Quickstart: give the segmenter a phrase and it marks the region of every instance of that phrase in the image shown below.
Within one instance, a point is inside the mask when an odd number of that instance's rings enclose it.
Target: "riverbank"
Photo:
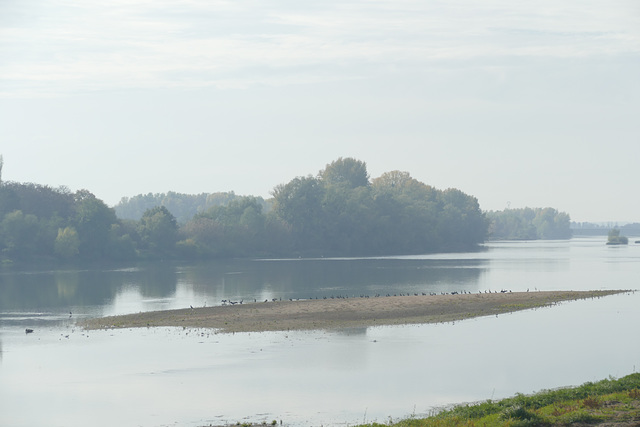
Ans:
[[[356,427],[400,427],[483,426],[503,427],[512,426],[577,426],[596,425],[612,427],[631,427],[640,425],[640,374],[634,373],[619,379],[606,379],[595,383],[589,382],[580,386],[543,391],[527,396],[521,394],[497,401],[490,400],[470,405],[459,405],[427,418],[411,418],[385,424],[374,423],[361,425]]]
[[[565,301],[603,297],[608,295],[631,292],[627,290],[596,290],[592,291],[555,291],[430,295],[410,295],[364,298],[346,298],[288,301],[271,301],[163,311],[148,312],[84,320],[78,324],[87,329],[131,328],[167,326],[197,328],[212,328],[224,333],[300,330],[337,329],[374,326],[450,322],[476,317],[496,315],[552,305]]]
[[[634,373],[619,379],[610,378],[595,382],[588,382],[579,386],[558,388],[553,390],[545,390],[529,395],[517,394],[511,397],[495,401],[489,400],[468,404],[455,405],[424,418],[413,416],[395,421],[390,418],[388,422],[383,424],[378,422],[356,425],[355,427],[490,427],[536,426],[579,426],[598,425],[604,427],[636,427],[640,425],[640,374]],[[263,427],[284,425],[273,419],[270,423],[264,422],[238,422],[236,426],[247,427]]]

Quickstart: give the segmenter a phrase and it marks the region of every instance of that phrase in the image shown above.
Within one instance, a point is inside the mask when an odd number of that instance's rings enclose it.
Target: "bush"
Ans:
[[[514,425],[524,426],[527,425],[544,425],[545,423],[542,417],[533,412],[528,410],[521,406],[515,406],[506,409],[501,415],[501,418],[505,420],[513,420],[518,421]]]

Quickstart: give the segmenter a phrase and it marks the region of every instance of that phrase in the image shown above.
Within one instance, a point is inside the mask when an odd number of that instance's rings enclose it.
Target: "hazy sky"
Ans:
[[[550,206],[569,213],[574,221],[640,221],[640,2],[634,0],[451,1],[409,0],[334,1],[252,0],[225,1],[207,0],[0,0],[0,152],[4,157],[3,179],[89,190],[112,206],[123,196],[170,191],[190,193],[226,191],[268,197],[273,187],[301,175],[314,174],[339,157],[353,157],[366,162],[372,179],[389,170],[409,171],[414,178],[441,189],[455,187],[478,198],[483,210]]]

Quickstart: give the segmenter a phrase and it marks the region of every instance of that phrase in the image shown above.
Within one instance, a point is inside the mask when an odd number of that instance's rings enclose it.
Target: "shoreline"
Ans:
[[[591,291],[550,291],[464,294],[394,296],[367,298],[348,298],[313,300],[276,301],[147,312],[83,320],[77,324],[86,329],[109,329],[155,327],[209,328],[222,333],[302,330],[330,330],[360,327],[434,323],[443,323],[472,318],[503,314],[518,311],[550,306],[560,302],[596,298],[634,291],[630,290],[595,290]]]

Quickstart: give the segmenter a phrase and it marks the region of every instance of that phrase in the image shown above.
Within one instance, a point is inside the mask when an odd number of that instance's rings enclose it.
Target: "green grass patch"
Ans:
[[[486,427],[554,426],[583,425],[587,424],[596,425],[602,422],[627,422],[631,420],[640,420],[640,372],[617,379],[610,378],[595,383],[589,382],[577,387],[547,390],[528,396],[520,394],[498,401],[489,400],[475,404],[460,405],[427,418],[412,418],[386,424],[367,424],[360,427],[457,427],[461,426]]]

